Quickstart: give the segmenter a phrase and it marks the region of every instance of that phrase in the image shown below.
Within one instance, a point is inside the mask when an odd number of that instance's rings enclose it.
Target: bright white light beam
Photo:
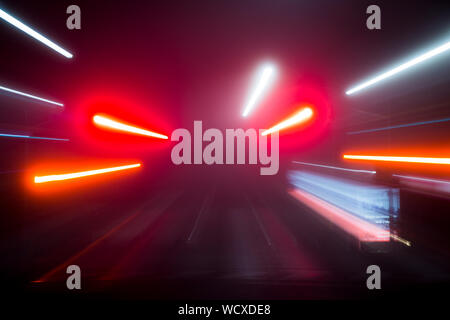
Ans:
[[[59,53],[67,58],[72,58],[74,54],[72,54],[42,35],[15,18],[0,8],[0,18],[1,18],[16,27],[30,36],[44,44]]]
[[[258,82],[251,95],[250,98],[245,106],[242,116],[246,117],[255,106],[259,102],[262,97],[263,93],[268,89],[270,83],[271,78],[275,75],[275,70],[274,66],[270,65],[263,65],[261,73],[261,77]]]
[[[392,76],[413,66],[433,57],[442,53],[450,49],[450,41],[446,43],[411,60],[397,67],[379,75],[374,78],[352,88],[345,92],[348,96],[356,92],[366,88],[376,83]]]
[[[305,107],[300,111],[293,116],[277,124],[271,128],[266,130],[261,134],[264,136],[270,134],[274,132],[282,130],[282,129],[290,127],[296,124],[298,124],[308,120],[313,116],[313,110],[309,107]]]
[[[0,86],[0,90],[6,91],[12,93],[23,96],[29,98],[37,100],[44,102],[62,107],[64,107],[64,104],[36,96],[26,93],[12,89],[6,87]]]
[[[114,129],[121,131],[124,131],[137,134],[142,135],[159,138],[162,139],[168,139],[168,136],[157,133],[129,125],[116,121],[100,115],[95,115],[93,118],[94,123],[100,126],[106,127]]]

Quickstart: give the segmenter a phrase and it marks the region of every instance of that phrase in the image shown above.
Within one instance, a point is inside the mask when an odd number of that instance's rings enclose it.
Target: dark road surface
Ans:
[[[442,259],[415,246],[407,247],[399,243],[388,243],[382,252],[376,253],[360,249],[357,242],[290,196],[282,185],[271,185],[252,190],[241,184],[212,182],[202,187],[173,191],[169,188],[160,188],[158,192],[152,191],[147,197],[143,191],[138,201],[95,201],[90,198],[74,200],[71,204],[41,212],[39,218],[22,225],[19,232],[7,235],[2,249],[4,276],[16,290],[24,290],[29,293],[66,293],[66,266],[73,264],[79,265],[82,271],[82,293],[89,297],[99,298],[142,299],[151,298],[174,299],[181,298],[276,299],[358,298],[370,296],[366,286],[366,268],[372,264],[380,265],[382,272],[382,284],[385,294],[395,294],[405,289],[404,283],[409,283],[408,287],[434,285],[448,283],[448,268]]]

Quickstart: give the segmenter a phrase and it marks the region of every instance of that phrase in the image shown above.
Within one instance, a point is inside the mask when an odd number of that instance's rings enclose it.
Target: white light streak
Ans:
[[[275,74],[275,67],[271,65],[264,65],[261,69],[261,75],[256,85],[252,91],[252,93],[244,109],[242,116],[245,118],[261,99],[263,95],[267,90],[272,79]]]
[[[47,38],[31,28],[26,25],[0,8],[0,18],[1,18],[16,27],[30,36],[44,44],[59,53],[67,58],[72,58],[73,54],[64,49]]]
[[[405,70],[424,61],[429,59],[446,51],[450,49],[450,42],[448,42],[415,58],[404,63],[399,66],[377,76],[346,91],[346,95],[350,95],[361,90],[366,88]]]
[[[0,90],[1,90],[19,95],[29,98],[37,100],[44,102],[62,107],[64,107],[65,106],[61,103],[53,101],[43,98],[26,93],[16,90],[1,86],[0,85]]]
[[[353,169],[338,167],[331,166],[325,165],[316,164],[303,162],[297,161],[293,161],[293,163],[306,165],[331,169],[345,171],[362,173],[375,174],[376,174],[376,171],[365,170]]]

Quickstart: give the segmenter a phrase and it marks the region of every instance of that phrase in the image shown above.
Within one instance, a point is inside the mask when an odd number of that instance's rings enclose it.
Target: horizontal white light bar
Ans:
[[[259,101],[264,93],[268,88],[271,81],[270,81],[273,77],[275,73],[275,68],[271,65],[264,65],[261,69],[261,76],[252,92],[250,98],[245,106],[242,116],[246,117]]]
[[[376,77],[372,79],[346,91],[346,94],[349,95],[366,88],[376,83],[392,76],[413,66],[433,57],[446,51],[450,49],[450,42],[448,42],[411,60],[407,62]]]
[[[24,32],[30,36],[44,44],[64,56],[68,58],[72,58],[74,54],[72,54],[61,47],[42,35],[26,25],[12,16],[0,8],[0,17],[6,21]]]
[[[26,93],[16,90],[1,86],[0,85],[0,90],[6,91],[12,93],[23,96],[29,98],[37,100],[44,102],[62,107],[65,106],[61,103],[57,102],[46,99],[36,96]]]

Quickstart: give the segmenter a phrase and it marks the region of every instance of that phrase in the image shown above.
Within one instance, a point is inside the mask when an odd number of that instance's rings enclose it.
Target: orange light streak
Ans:
[[[272,133],[286,128],[291,127],[297,124],[303,123],[312,118],[313,114],[314,114],[313,110],[309,107],[305,107],[301,109],[301,110],[291,117],[287,119],[280,122],[269,129],[265,130],[262,134],[264,136]]]
[[[114,167],[99,169],[79,172],[63,174],[50,175],[42,176],[35,176],[33,181],[37,184],[55,181],[59,181],[73,179],[89,176],[118,171],[130,169],[142,166],[138,163],[134,164]]]

